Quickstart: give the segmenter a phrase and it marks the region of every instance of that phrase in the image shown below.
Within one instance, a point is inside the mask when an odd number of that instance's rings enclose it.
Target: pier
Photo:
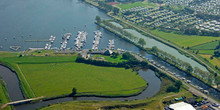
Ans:
[[[95,34],[93,42],[92,50],[98,50],[98,45],[99,45],[102,33],[99,31],[95,31],[94,34]]]
[[[52,35],[51,36],[49,40],[49,43],[47,43],[44,49],[49,50],[47,49],[51,49],[51,46],[55,40],[56,37]]]
[[[70,38],[72,35],[71,33],[67,33],[65,34],[64,34],[63,38],[62,36],[61,48],[60,47],[61,50],[66,49],[67,43],[67,42]]]
[[[109,40],[109,42],[107,48],[107,49],[114,50],[115,47],[114,42],[114,38],[113,40]]]
[[[25,42],[49,42],[49,40],[25,40]]]
[[[78,31],[78,34],[75,40],[75,46],[76,50],[79,50],[80,49],[85,45],[88,33],[83,31]]]
[[[10,49],[14,51],[19,51],[17,50],[21,48],[21,46],[10,46]]]

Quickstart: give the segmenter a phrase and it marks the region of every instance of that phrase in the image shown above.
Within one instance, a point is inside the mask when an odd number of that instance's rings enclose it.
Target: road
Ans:
[[[207,96],[207,95],[196,89],[189,84],[183,81],[182,82],[185,86],[189,87],[188,91],[189,91],[198,96],[200,96],[206,98],[212,103],[214,103],[219,104],[219,103],[210,97]],[[180,80],[181,81],[181,79],[175,76],[169,72],[158,67],[149,62],[148,62],[150,65],[156,68],[160,71],[167,74],[167,75],[176,80]],[[142,61],[145,59],[133,53],[131,54],[134,55],[137,60]]]

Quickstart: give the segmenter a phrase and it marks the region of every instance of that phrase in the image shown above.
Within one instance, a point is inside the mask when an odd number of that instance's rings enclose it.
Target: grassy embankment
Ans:
[[[179,92],[175,93],[171,92],[172,93],[167,93],[166,90],[169,86],[173,84],[173,82],[166,77],[161,77],[162,82],[160,91],[153,97],[140,100],[122,101],[76,101],[60,103],[46,107],[45,107],[40,110],[52,110],[56,109],[69,110],[80,110],[84,109],[89,110],[96,110],[100,108],[103,109],[110,109],[110,108],[114,110],[121,110],[122,108],[126,109],[126,108],[130,110],[130,109],[137,110],[145,109],[150,110],[159,110],[163,109],[164,106],[166,106],[166,104],[163,104],[163,101],[175,100],[173,99],[177,97],[186,96],[187,98],[191,97],[195,97],[192,94],[185,89],[183,88],[181,88]],[[198,100],[201,100],[199,97]]]
[[[17,73],[21,82],[23,91],[27,96],[28,98],[33,97],[43,96],[52,97],[59,95],[71,94],[73,87],[77,88],[78,94],[76,95],[90,95],[111,96],[124,96],[133,95],[139,93],[146,88],[146,82],[138,75],[130,69],[119,68],[107,67],[101,67],[79,63],[76,63],[75,61],[77,57],[76,54],[57,54],[49,53],[53,56],[42,56],[44,52],[39,53],[37,52],[32,52],[28,54],[35,56],[11,57],[6,57],[1,59],[1,61],[7,64],[14,69]],[[128,79],[126,81],[120,79]],[[84,93],[88,91],[90,93]]]
[[[143,2],[139,2],[124,4],[118,4],[117,6],[121,8],[121,10],[129,9],[132,8],[141,6],[151,8],[158,6],[152,3],[150,3],[146,1]]]
[[[0,108],[1,110],[1,106],[6,103],[10,101],[8,100],[10,100],[8,95],[6,86],[2,80],[0,78]],[[6,106],[8,107],[4,108],[4,110],[11,110],[10,106]]]
[[[4,104],[10,101],[6,86],[5,82],[3,80],[2,81],[0,77],[0,107]],[[0,52],[0,59],[4,58],[5,56],[12,57],[16,56],[17,54],[18,53],[10,52]],[[11,110],[10,106],[6,106],[8,107],[4,108],[4,110]]]

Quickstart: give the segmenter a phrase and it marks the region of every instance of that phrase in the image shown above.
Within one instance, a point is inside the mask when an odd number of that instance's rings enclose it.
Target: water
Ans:
[[[67,97],[53,100],[38,102],[34,104],[27,104],[15,106],[16,110],[26,110],[24,109],[31,110],[36,109],[41,107],[46,106],[49,104],[54,104],[62,102],[72,101],[87,100],[128,100],[143,99],[154,96],[160,89],[161,83],[160,79],[155,75],[154,71],[153,71],[149,69],[145,70],[141,70],[138,72],[141,77],[148,82],[148,87],[140,94],[136,96],[129,97],[123,98],[110,98],[92,97],[75,97],[77,98]],[[6,82],[9,93],[9,95],[12,101],[15,101],[24,99],[19,87],[19,82],[17,76],[16,78],[16,74],[9,69],[1,65],[0,66],[0,74],[2,77],[2,79]]]
[[[197,62],[188,57],[187,57],[184,55],[183,55],[177,51],[177,50],[162,43],[152,38],[148,37],[145,36],[134,30],[130,29],[124,29],[127,31],[133,34],[134,35],[139,37],[145,39],[146,43],[147,44],[143,47],[148,48],[152,48],[153,46],[157,46],[157,48],[171,54],[177,58],[182,60],[183,61],[190,63],[192,67],[198,67],[203,70],[206,71],[208,71],[205,67],[201,65]]]
[[[20,87],[19,85],[19,81],[15,73],[13,72],[9,69],[1,65],[0,66],[0,75],[7,85],[8,92],[11,100],[13,101],[18,100],[20,100],[24,99],[24,98],[21,91],[19,87]]]
[[[47,42],[25,42],[25,40],[48,40],[51,34],[57,37],[52,47],[60,47],[61,38],[64,33],[70,32],[73,34],[72,38],[67,45],[68,48],[74,48],[74,38],[77,34],[77,31],[83,30],[89,33],[87,42],[84,48],[90,49],[92,46],[92,41],[94,36],[93,32],[100,29],[94,22],[97,15],[104,19],[110,19],[105,13],[92,6],[82,3],[76,0],[14,0],[1,0],[0,3],[0,25],[0,44],[3,48],[1,50],[10,50],[9,47],[16,45],[22,46],[20,50],[25,50],[31,47],[39,48],[43,48]],[[166,45],[151,38],[142,35],[136,31],[129,29],[125,29],[133,34],[144,38],[146,42],[146,47],[158,46],[158,48],[170,53],[176,57],[191,64],[194,67],[198,67],[206,71],[206,68],[193,60],[181,54],[176,50]],[[106,49],[107,45],[109,39],[115,39],[116,48],[121,47],[119,48],[127,49],[131,47],[134,49],[135,47],[124,41],[110,33],[101,29],[103,36],[100,45],[100,49]],[[123,27],[121,25],[114,22],[111,22],[119,27]]]

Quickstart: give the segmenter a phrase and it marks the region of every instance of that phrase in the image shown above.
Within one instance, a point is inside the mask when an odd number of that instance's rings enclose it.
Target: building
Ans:
[[[192,105],[184,102],[181,102],[177,103],[169,105],[169,109],[174,110],[196,110]]]
[[[110,55],[114,52],[110,50],[106,50],[104,53],[104,55]]]

